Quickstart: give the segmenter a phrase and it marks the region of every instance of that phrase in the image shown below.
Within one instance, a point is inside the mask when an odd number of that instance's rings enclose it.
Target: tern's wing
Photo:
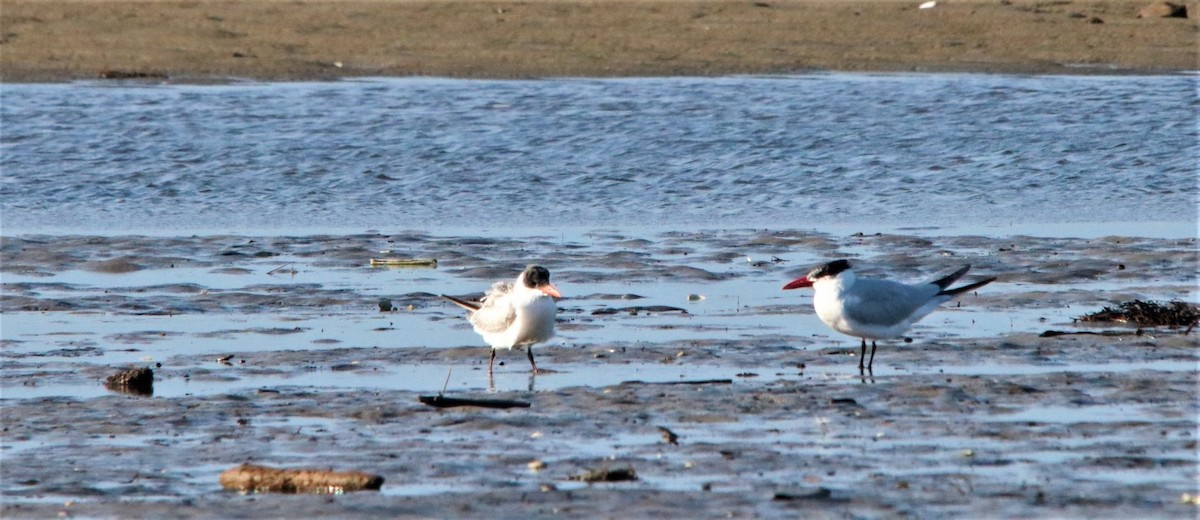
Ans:
[[[512,305],[511,293],[512,285],[506,282],[497,282],[483,299],[481,307],[470,315],[469,320],[479,333],[497,333],[502,332],[510,327],[516,319],[516,310]]]
[[[930,284],[910,285],[884,280],[858,279],[845,296],[845,316],[854,322],[886,327],[917,319],[932,310],[932,305],[928,311],[924,309],[938,293],[938,286]]]

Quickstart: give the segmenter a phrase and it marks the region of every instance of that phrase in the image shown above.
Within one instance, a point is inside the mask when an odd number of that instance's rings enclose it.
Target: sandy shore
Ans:
[[[1019,517],[1182,518],[1196,515],[1181,495],[1195,494],[1198,352],[1194,338],[1175,330],[1072,323],[1072,318],[1121,300],[1194,298],[1195,239],[934,236],[734,230],[667,232],[644,236],[599,231],[578,236],[438,236],[419,233],[273,237],[20,236],[3,239],[2,476],[3,518],[314,517],[437,518],[648,517]],[[778,289],[814,256],[862,257],[866,272],[919,280],[969,262],[974,276],[999,276],[1001,280],[936,312],[915,329],[911,345],[881,345],[873,374],[858,373],[856,341],[831,333],[814,319],[808,295]],[[559,339],[536,350],[545,373],[530,377],[521,352],[503,353],[491,389],[486,374],[487,352],[457,309],[434,295],[473,293],[533,258],[549,267],[568,298],[560,302]],[[360,470],[386,478],[381,490],[337,496],[241,495],[219,489],[217,474],[246,461],[273,466]],[[449,396],[524,400],[532,407],[511,410],[433,409],[416,400],[443,391]],[[106,376],[131,365],[155,370],[154,397],[127,396],[103,388]],[[382,251],[439,259],[438,269],[376,269],[365,264]],[[640,477],[633,482],[586,484],[570,479],[589,470],[628,468]],[[678,445],[665,444],[660,426],[678,434]],[[1039,337],[1047,328],[1086,334]],[[630,306],[682,308],[632,312]],[[397,310],[380,312],[383,298]]]
[[[7,82],[60,81],[104,76],[199,81],[247,78],[267,80],[331,79],[340,77],[425,75],[482,78],[573,76],[713,75],[755,73],[793,73],[814,70],[869,71],[959,71],[1037,73],[1161,72],[1199,69],[1196,39],[1199,17],[1140,19],[1136,15],[1150,0],[1048,1],[1034,0],[946,0],[931,9],[917,9],[918,1],[790,0],[760,2],[716,0],[617,1],[559,0],[512,2],[486,0],[408,1],[227,2],[210,0],[140,2],[45,0],[5,0],[0,11],[0,79]]]

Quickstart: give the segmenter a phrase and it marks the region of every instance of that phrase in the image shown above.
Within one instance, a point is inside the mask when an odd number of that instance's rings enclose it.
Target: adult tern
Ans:
[[[846,259],[831,261],[786,284],[784,290],[810,287],[814,289],[813,305],[817,316],[833,330],[862,339],[859,368],[864,368],[863,359],[866,355],[866,340],[871,339],[871,356],[865,367],[871,369],[877,340],[899,338],[916,322],[944,303],[963,293],[975,290],[995,280],[994,277],[952,289],[948,287],[971,269],[969,264],[950,274],[927,283],[907,284],[893,281],[858,277]]]

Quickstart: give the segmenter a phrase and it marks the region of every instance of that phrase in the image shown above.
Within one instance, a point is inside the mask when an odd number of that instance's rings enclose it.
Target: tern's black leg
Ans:
[[[864,361],[866,353],[866,342],[864,337],[861,344],[860,359],[859,367],[861,371],[864,367]]]
[[[493,368],[494,362],[496,355],[496,351],[494,348],[491,350],[491,354],[489,362],[489,376],[493,374]]]
[[[867,366],[869,371],[873,366],[873,360],[875,353],[876,347],[876,343],[873,339],[872,343],[872,347],[870,359]],[[864,341],[864,350],[865,348],[865,339]]]
[[[532,370],[533,373],[537,373],[538,369],[534,360],[534,356],[532,352],[532,344],[526,347],[527,352],[527,356],[531,364]]]

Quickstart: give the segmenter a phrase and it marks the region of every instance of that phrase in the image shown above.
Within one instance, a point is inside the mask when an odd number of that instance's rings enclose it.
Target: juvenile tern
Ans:
[[[445,295],[441,296],[469,311],[468,318],[474,329],[492,347],[488,373],[492,374],[497,349],[509,350],[515,347],[525,347],[533,372],[537,373],[538,369],[532,351],[532,345],[549,340],[554,336],[556,307],[555,298],[561,298],[561,293],[550,281],[550,272],[542,266],[530,265],[512,282],[496,282],[479,303],[471,302]]]

